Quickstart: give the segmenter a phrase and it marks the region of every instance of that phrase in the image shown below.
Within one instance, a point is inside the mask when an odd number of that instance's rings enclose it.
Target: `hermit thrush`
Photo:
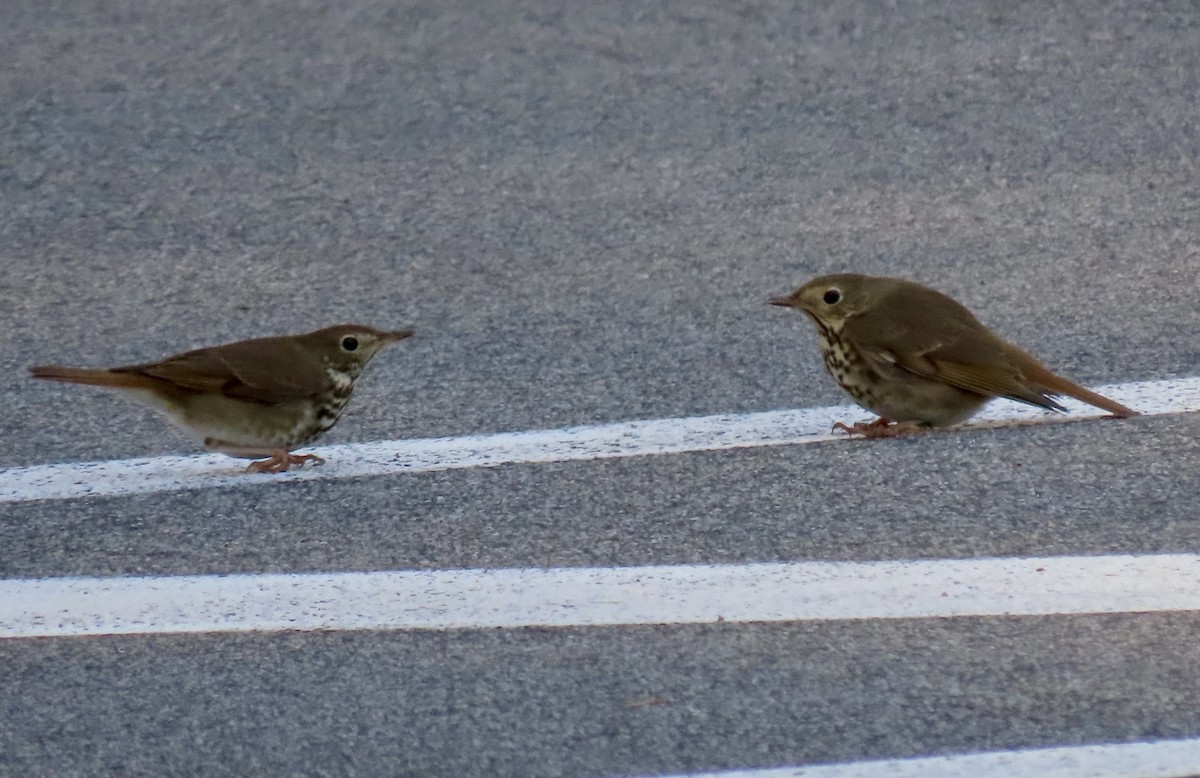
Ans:
[[[343,324],[300,335],[254,339],[185,352],[159,362],[103,369],[40,366],[29,368],[35,378],[116,388],[163,413],[175,423],[202,439],[207,449],[242,457],[270,457],[249,466],[251,472],[280,472],[309,461],[319,464],[324,460],[312,454],[297,455],[289,452],[328,431],[340,416],[365,365],[384,346],[411,336],[409,331],[387,332],[356,324]]]
[[[997,396],[1052,410],[1065,411],[1052,397],[1064,394],[1124,418],[1138,413],[1051,372],[1030,355],[991,332],[962,305],[942,293],[906,280],[850,274],[816,277],[787,296],[771,297],[768,303],[803,310],[817,324],[825,365],[838,384],[860,405],[882,417],[873,423],[838,424],[834,427],[872,437],[894,435],[920,427],[945,427],[964,421]]]

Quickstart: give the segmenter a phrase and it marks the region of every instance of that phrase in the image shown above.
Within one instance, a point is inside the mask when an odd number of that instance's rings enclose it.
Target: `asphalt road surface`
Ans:
[[[764,304],[817,273],[851,271],[908,277],[942,289],[1060,372],[1088,386],[1200,376],[1200,8],[1193,4],[467,2],[14,2],[0,7],[0,472],[37,464],[193,453],[196,444],[145,409],[100,390],[30,381],[29,364],[107,365],[150,360],[189,348],[352,321],[418,333],[373,361],[328,443],[442,437],[842,404],[805,317]],[[0,639],[0,775],[238,775],[607,776],[652,775],[1200,737],[1200,611],[432,630],[385,629]],[[938,433],[899,440],[849,441],[240,486],[94,498],[0,502],[0,579],[716,564],[1200,553],[1200,413]]]

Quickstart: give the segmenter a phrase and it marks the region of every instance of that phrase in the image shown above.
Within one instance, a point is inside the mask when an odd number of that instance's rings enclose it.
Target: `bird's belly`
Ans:
[[[934,427],[950,426],[966,420],[980,409],[990,398],[953,387],[892,365],[877,365],[855,354],[850,354],[840,347],[823,348],[826,368],[843,389],[861,406],[888,420],[900,422],[911,422]]]
[[[190,398],[176,422],[208,444],[236,447],[280,449],[289,450],[310,440],[322,431],[317,422],[315,407],[311,401],[299,400],[269,405],[236,400],[227,397],[201,395]]]

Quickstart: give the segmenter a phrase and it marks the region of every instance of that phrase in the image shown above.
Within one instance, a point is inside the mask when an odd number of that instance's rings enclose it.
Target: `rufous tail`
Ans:
[[[79,368],[56,366],[36,366],[28,368],[33,378],[70,383],[109,387],[142,389],[155,382],[151,379],[135,373],[117,372],[105,369]]]
[[[1024,371],[1025,377],[1033,383],[1049,392],[1072,397],[1080,401],[1105,410],[1117,417],[1127,418],[1140,415],[1139,412],[1090,390],[1058,375],[1038,365],[1036,369],[1029,369],[1028,365]]]

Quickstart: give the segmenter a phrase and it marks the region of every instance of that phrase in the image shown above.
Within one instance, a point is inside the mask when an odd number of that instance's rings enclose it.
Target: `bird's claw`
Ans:
[[[314,466],[323,464],[325,460],[321,457],[311,454],[292,454],[288,452],[275,452],[270,458],[253,462],[246,468],[246,472],[255,473],[269,472],[273,473],[286,472],[293,465],[301,467],[308,462],[312,462]]]
[[[833,424],[832,431],[840,430],[850,436],[861,435],[866,438],[889,438],[918,433],[926,430],[914,422],[894,422],[881,417],[871,422],[856,422],[850,425],[840,422]]]

